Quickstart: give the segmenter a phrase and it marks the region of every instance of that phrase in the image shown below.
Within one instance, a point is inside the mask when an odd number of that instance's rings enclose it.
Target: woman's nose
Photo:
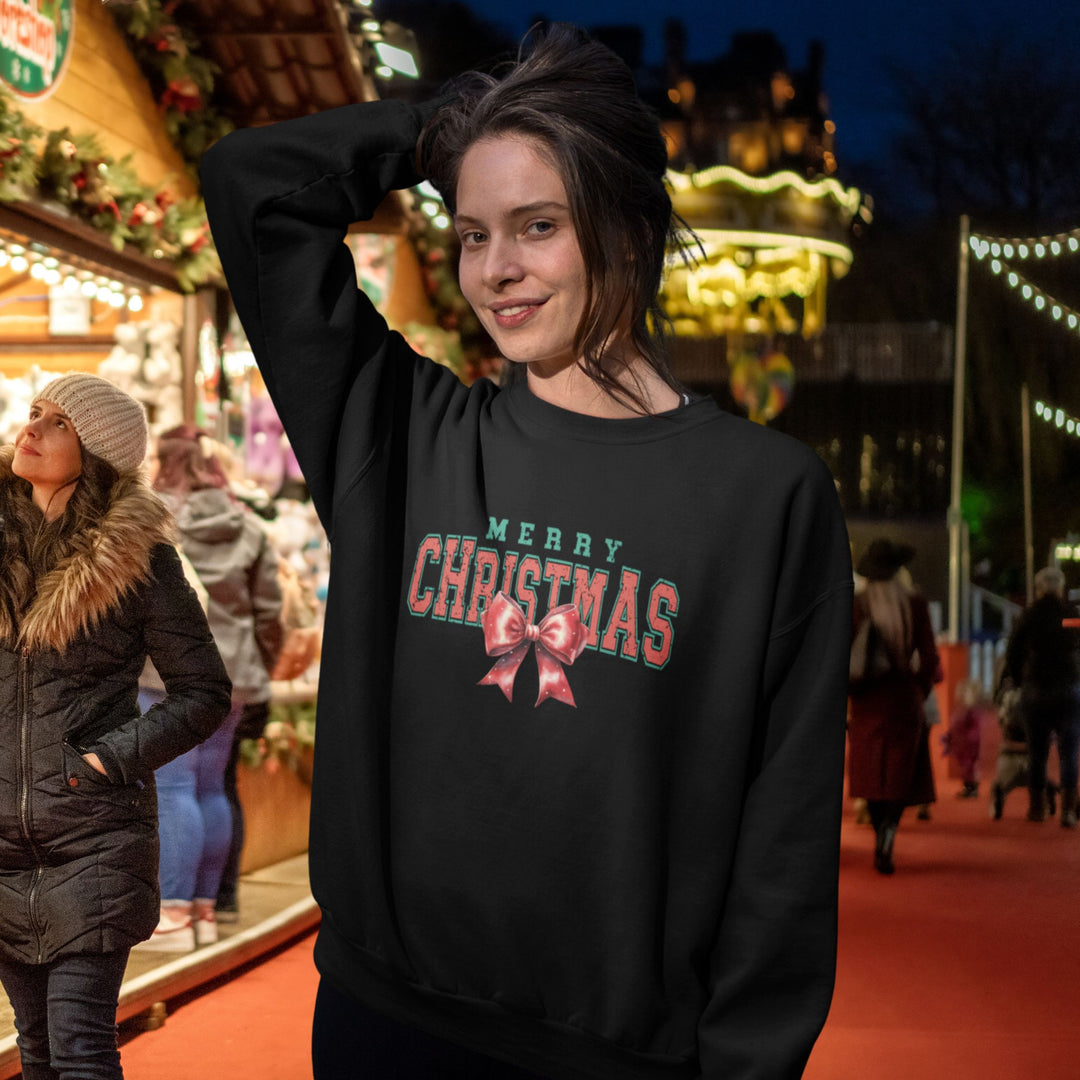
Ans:
[[[486,251],[483,272],[485,284],[492,289],[522,279],[524,273],[516,254],[516,250],[510,242],[491,240]]]

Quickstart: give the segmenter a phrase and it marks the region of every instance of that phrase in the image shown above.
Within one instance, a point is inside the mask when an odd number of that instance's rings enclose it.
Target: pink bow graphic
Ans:
[[[581,622],[577,606],[573,604],[563,605],[552,610],[537,624],[528,624],[524,610],[507,593],[500,591],[481,616],[487,654],[499,658],[485,677],[477,685],[498,685],[508,700],[512,702],[513,687],[518,669],[530,647],[534,642],[539,676],[539,692],[536,707],[550,696],[576,708],[576,703],[561,664],[572,665],[584,649],[587,638],[586,628]]]

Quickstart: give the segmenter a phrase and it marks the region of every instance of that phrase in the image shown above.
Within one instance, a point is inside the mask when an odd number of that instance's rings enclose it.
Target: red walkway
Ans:
[[[905,817],[896,844],[897,873],[890,879],[877,875],[871,867],[872,830],[846,819],[843,830],[839,969],[834,1005],[804,1080],[1076,1080],[1080,1075],[1080,1025],[1075,998],[1080,970],[1080,833],[1061,830],[1056,817],[1039,826],[1025,821],[1026,793],[1012,792],[1002,822],[989,821],[985,796],[968,802],[954,799],[960,782],[946,777],[939,761],[939,800],[928,823]],[[162,1029],[139,1035],[122,1047],[127,1080],[309,1080],[308,1035],[316,982],[309,938],[218,988],[175,1009]]]

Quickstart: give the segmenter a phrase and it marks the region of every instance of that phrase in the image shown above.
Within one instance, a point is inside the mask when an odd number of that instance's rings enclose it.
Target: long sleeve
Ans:
[[[111,780],[130,784],[206,739],[223,722],[230,705],[230,683],[196,594],[185,579],[177,551],[169,544],[158,545],[154,552],[144,632],[147,651],[165,686],[166,698],[142,715],[113,729],[85,748],[97,753]]]
[[[379,413],[392,386],[397,348],[383,319],[357,286],[354,262],[343,240],[350,223],[370,219],[387,192],[419,183],[413,161],[416,141],[426,117],[440,102],[414,107],[398,101],[382,101],[344,107],[264,127],[239,130],[218,141],[203,158],[201,178],[209,220],[235,306],[323,523],[329,527],[341,439],[350,441],[344,459],[361,470],[377,446]],[[343,433],[341,419],[349,403],[350,429]],[[342,476],[342,485],[356,477]]]
[[[251,595],[255,637],[259,653],[269,673],[273,670],[283,646],[284,632],[281,620],[282,597],[277,568],[278,558],[268,538],[264,536],[258,557],[251,570]]]
[[[827,1014],[835,976],[839,847],[852,582],[846,532],[830,478],[819,461],[795,498],[774,609],[773,629],[763,670],[757,728],[730,886],[711,962],[711,998],[699,1026],[700,1077],[712,1080],[776,1080],[799,1077]]]

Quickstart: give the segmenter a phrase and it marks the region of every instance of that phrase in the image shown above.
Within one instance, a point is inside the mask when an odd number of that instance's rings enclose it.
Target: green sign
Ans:
[[[55,89],[70,57],[74,36],[75,0],[0,0],[0,80],[21,99],[38,100],[45,98]]]

